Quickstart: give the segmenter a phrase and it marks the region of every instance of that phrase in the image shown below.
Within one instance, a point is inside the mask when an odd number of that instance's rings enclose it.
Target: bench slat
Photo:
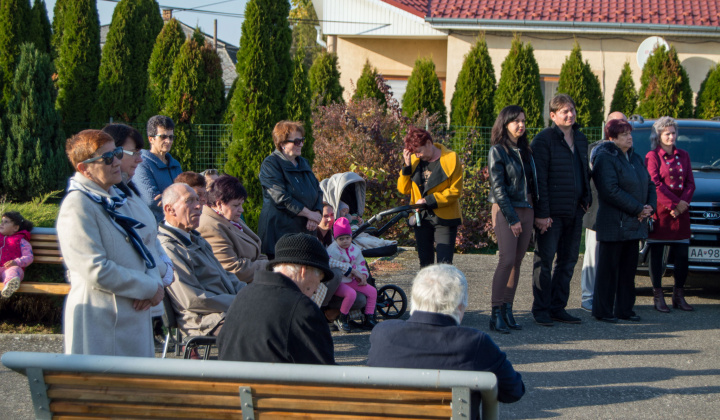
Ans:
[[[131,405],[111,403],[56,401],[50,403],[50,411],[59,415],[80,414],[103,415],[115,418],[154,418],[163,419],[176,418],[199,419],[220,419],[225,420],[240,419],[242,414],[238,403],[237,409],[221,409],[205,407],[150,406],[138,404]]]
[[[18,291],[23,293],[42,294],[65,295],[69,294],[70,288],[70,284],[66,283],[51,283],[29,282],[21,282]]]
[[[138,389],[148,390],[183,391],[198,393],[225,393],[229,395],[237,395],[240,386],[248,386],[252,388],[254,397],[276,396],[280,395],[291,397],[316,397],[323,394],[327,391],[326,387],[237,382],[204,381],[196,380],[182,380],[175,378],[137,378],[109,375],[101,375],[47,372],[45,376],[45,382],[49,385],[59,385],[97,387],[107,387],[107,383],[112,383],[115,389],[126,388],[136,393]],[[452,392],[445,390],[430,391],[426,390],[400,389],[387,389],[382,392],[368,394],[368,388],[339,386],[333,388],[333,394],[339,395],[345,394],[350,395],[357,401],[368,400],[374,401],[381,400],[393,401],[397,400],[419,402],[442,399],[449,402],[452,397]]]
[[[288,410],[304,412],[334,414],[332,413],[364,415],[370,415],[402,417],[406,416],[422,416],[448,418],[452,415],[449,400],[443,405],[401,404],[397,402],[383,402],[371,401],[353,402],[343,401],[342,396],[336,397],[328,401],[308,399],[286,399],[274,397],[254,399],[255,411],[261,413],[267,410]],[[385,389],[377,389],[373,395],[382,393]]]
[[[34,263],[58,264],[62,264],[63,262],[63,257],[53,256],[35,255],[34,258]]]
[[[56,234],[41,234],[31,233],[31,238],[30,242],[33,243],[36,241],[52,241],[56,243],[58,239]]]
[[[450,419],[450,416],[446,416],[441,418],[437,417],[411,417],[404,415],[399,417],[377,416],[368,416],[355,414],[343,415],[339,414],[305,413],[271,412],[262,412],[260,413],[255,413],[255,419],[258,420],[385,420],[395,418],[405,420],[446,420]]]

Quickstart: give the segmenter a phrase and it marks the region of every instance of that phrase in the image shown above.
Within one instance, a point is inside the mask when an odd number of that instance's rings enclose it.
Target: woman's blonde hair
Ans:
[[[300,135],[305,136],[305,131],[302,122],[284,120],[277,123],[274,128],[272,134],[274,143],[277,150],[281,150],[281,145],[286,142],[290,134],[296,131],[300,133]]]

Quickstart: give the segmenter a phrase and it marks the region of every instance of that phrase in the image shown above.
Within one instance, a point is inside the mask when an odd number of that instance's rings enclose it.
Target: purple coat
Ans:
[[[661,146],[648,152],[646,156],[646,166],[652,180],[656,184],[657,198],[657,211],[654,217],[654,231],[649,235],[649,239],[660,240],[680,240],[689,239],[691,235],[689,211],[686,211],[676,218],[671,217],[670,211],[682,200],[690,204],[695,188],[695,184],[689,155],[686,151],[676,148],[669,154],[664,151]]]

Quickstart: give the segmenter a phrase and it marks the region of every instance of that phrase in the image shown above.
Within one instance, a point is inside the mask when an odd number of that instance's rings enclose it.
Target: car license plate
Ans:
[[[716,262],[720,262],[720,248],[706,247],[689,247],[689,260],[692,261]]]

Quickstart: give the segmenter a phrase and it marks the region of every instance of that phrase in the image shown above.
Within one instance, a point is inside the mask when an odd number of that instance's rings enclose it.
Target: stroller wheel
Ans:
[[[400,318],[405,313],[407,306],[407,298],[405,292],[400,287],[393,285],[385,285],[378,290],[377,309],[380,314],[386,319],[391,319]]]

